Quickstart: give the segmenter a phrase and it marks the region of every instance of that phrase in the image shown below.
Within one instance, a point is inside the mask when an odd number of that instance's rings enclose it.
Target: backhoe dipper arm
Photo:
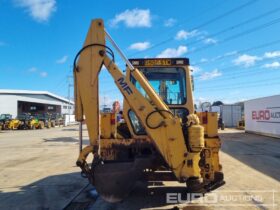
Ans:
[[[174,116],[171,112],[168,107],[163,101],[155,92],[145,77],[138,69],[134,69],[130,63],[132,75],[139,83],[149,97],[149,99],[143,96],[140,92],[126,77],[114,62],[107,54],[104,47],[101,46],[105,44],[105,32],[102,20],[99,19],[92,21],[85,46],[92,45],[81,52],[78,64],[75,69],[76,107],[76,114],[80,117],[85,114],[87,126],[89,130],[90,142],[93,147],[98,143],[99,129],[99,124],[92,121],[97,120],[99,123],[98,103],[98,74],[103,63],[113,78],[120,91],[144,127],[147,133],[154,142],[158,150],[161,154],[176,176],[178,180],[184,181],[191,177],[200,177],[200,170],[198,166],[199,154],[196,157],[194,153],[188,152],[185,142],[180,119]],[[92,36],[90,40],[89,36]]]

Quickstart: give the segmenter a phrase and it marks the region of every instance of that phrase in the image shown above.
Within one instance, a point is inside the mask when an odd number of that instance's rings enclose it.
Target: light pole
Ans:
[[[71,124],[70,123],[70,113],[71,115],[70,110],[71,106],[70,93],[70,88],[73,87],[73,84],[71,84],[71,79],[74,77],[72,76],[68,76],[68,108],[67,106],[68,110],[68,120],[65,121],[67,122],[68,121],[67,125]]]

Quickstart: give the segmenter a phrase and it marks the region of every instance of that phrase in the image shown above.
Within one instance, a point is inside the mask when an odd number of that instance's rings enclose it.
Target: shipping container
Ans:
[[[221,117],[224,122],[226,128],[227,127],[237,127],[238,121],[240,121],[242,118],[242,113],[241,106],[239,105],[221,105]]]
[[[280,95],[274,95],[276,96],[265,97],[251,100],[245,101],[245,131],[247,132],[251,132],[280,138]]]

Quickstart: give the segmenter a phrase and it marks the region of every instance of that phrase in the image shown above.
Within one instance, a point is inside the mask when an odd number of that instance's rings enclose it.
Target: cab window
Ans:
[[[186,80],[185,71],[183,68],[179,67],[166,67],[156,68],[152,67],[152,68],[148,67],[150,68],[139,68],[139,69],[145,76],[148,80],[151,85],[157,93],[163,100],[166,104],[171,105],[181,105],[186,103]],[[146,97],[147,97],[146,93],[145,92],[137,81],[131,76],[131,80],[132,82],[139,91]]]

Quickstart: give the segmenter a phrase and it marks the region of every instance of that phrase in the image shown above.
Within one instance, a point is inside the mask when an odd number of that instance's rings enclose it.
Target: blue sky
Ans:
[[[71,74],[72,64],[75,55],[82,45],[92,18],[104,18],[107,30],[129,58],[138,57],[188,57],[194,70],[195,86],[194,94],[196,101],[210,101],[221,100],[228,103],[264,96],[279,94],[280,82],[280,0],[244,0],[226,1],[222,0],[200,1],[195,0],[163,1],[125,1],[94,1],[86,0],[82,1],[66,0],[59,1],[53,0],[0,0],[0,89],[15,89],[46,90],[67,97],[67,89]],[[101,103],[109,103],[114,100],[122,98],[115,87],[110,76],[106,71],[102,70],[100,77],[101,85]],[[124,69],[123,61],[117,58],[117,64]]]

